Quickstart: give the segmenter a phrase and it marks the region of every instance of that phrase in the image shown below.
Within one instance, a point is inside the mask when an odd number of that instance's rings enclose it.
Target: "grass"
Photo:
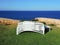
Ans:
[[[52,30],[44,35],[38,33],[32,32],[24,32],[18,35],[16,35],[16,25],[0,25],[0,45],[60,45],[60,28],[58,28],[54,26],[52,26]]]

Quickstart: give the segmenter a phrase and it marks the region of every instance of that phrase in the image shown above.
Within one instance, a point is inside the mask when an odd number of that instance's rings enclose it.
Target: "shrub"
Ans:
[[[34,19],[31,21],[38,21],[38,19]]]
[[[51,26],[55,26],[55,24],[48,24]]]
[[[43,21],[42,23],[46,25],[45,21],[44,23]]]
[[[25,20],[20,20],[22,22]]]

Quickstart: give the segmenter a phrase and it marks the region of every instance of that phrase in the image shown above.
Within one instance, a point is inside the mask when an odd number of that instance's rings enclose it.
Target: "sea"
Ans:
[[[60,19],[60,11],[0,11],[0,17],[3,18],[7,18],[20,20],[31,20],[35,18],[42,17],[51,18]]]

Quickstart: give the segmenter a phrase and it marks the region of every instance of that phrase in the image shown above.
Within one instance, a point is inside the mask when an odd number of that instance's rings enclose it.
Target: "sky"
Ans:
[[[56,10],[60,11],[60,0],[0,0],[0,10],[13,10],[26,11],[41,11],[52,10]]]

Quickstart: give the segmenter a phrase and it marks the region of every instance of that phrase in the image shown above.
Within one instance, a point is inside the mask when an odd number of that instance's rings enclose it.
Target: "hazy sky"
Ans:
[[[0,10],[20,10],[21,11],[26,10],[24,11],[29,10],[35,10],[33,11],[38,10],[40,10],[38,11],[43,10],[60,10],[60,0],[0,0]]]

